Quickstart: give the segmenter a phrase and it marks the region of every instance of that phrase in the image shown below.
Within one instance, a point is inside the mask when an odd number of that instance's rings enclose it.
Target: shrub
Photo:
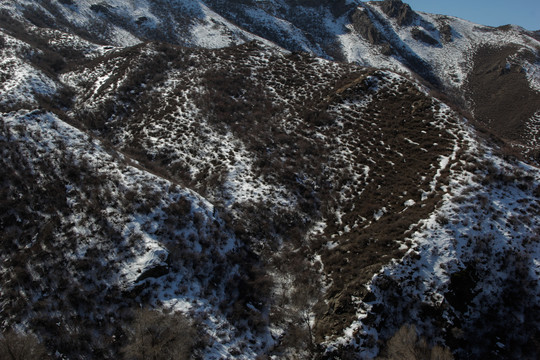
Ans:
[[[535,197],[540,198],[540,185],[538,186],[537,186],[533,193]]]
[[[8,360],[32,360],[45,359],[47,358],[46,349],[37,339],[34,335],[26,334],[20,334],[12,330],[10,330],[4,333],[0,341],[0,358]]]
[[[122,350],[125,359],[134,360],[155,359],[153,360],[168,359],[190,359],[196,339],[196,333],[194,328],[188,319],[179,313],[171,314],[164,314],[157,311],[146,309],[141,309],[136,311],[134,320],[131,326],[128,344]]]
[[[444,348],[438,345],[431,347],[424,338],[418,337],[415,325],[403,325],[386,344],[385,354],[378,359],[399,360],[447,360],[454,359],[448,348]]]

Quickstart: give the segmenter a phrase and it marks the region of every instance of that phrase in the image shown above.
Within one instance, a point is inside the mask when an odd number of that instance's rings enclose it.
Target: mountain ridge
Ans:
[[[453,17],[416,12],[399,0],[370,2],[353,1],[327,2],[323,1],[311,2],[285,1],[191,1],[178,1],[139,2],[129,5],[113,1],[105,2],[81,1],[76,3],[51,1],[31,2],[19,1],[22,8],[9,10],[12,17],[29,19],[38,25],[66,29],[114,45],[130,45],[147,40],[155,40],[189,46],[220,47],[256,40],[269,44],[273,43],[289,51],[306,51],[328,59],[357,63],[366,66],[385,68],[412,76],[419,76],[431,86],[446,95],[446,100],[454,103],[470,113],[485,112],[484,108],[491,105],[485,99],[483,93],[500,88],[515,91],[502,76],[497,85],[486,79],[481,81],[489,88],[480,90],[466,84],[479,82],[473,69],[486,59],[475,61],[475,54],[483,49],[505,47],[506,59],[496,60],[515,65],[522,82],[519,88],[530,100],[515,107],[519,109],[531,102],[538,103],[538,70],[540,42],[535,38],[534,33],[515,26],[492,27],[479,25]],[[538,150],[529,146],[538,139],[529,139],[526,123],[534,120],[537,107],[520,116],[521,130],[506,140],[517,151],[523,150],[528,158],[534,158]],[[494,111],[485,116],[478,116],[479,124],[493,131],[501,138],[505,138],[506,133],[497,129],[505,124],[508,113]]]

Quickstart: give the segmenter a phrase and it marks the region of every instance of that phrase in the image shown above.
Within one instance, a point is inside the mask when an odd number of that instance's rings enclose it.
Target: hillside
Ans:
[[[539,249],[540,171],[535,166],[538,107],[539,42],[519,28],[493,29],[446,17],[417,13],[401,2],[231,2],[230,7],[218,2],[156,1],[113,2],[53,1],[3,2],[0,34],[1,187],[0,238],[2,242],[0,296],[2,330],[35,335],[51,358],[139,358],[142,350],[168,358],[236,359],[275,358],[370,358],[392,355],[391,336],[409,323],[434,351],[451,351],[455,358],[534,358],[539,353]],[[148,327],[154,341],[146,344],[139,328]],[[312,25],[308,20],[323,14],[328,21]],[[525,154],[519,161],[511,144]],[[492,52],[496,43],[505,50]]]
[[[540,98],[540,59],[539,55],[540,44],[537,34],[512,25],[494,28],[468,22],[454,17],[416,12],[408,5],[397,0],[363,2],[352,0],[327,1],[267,0],[224,1],[220,0],[163,0],[155,1],[141,0],[128,2],[115,0],[101,1],[42,0],[36,1],[19,0],[2,5],[5,18],[24,19],[39,27],[49,27],[73,33],[93,42],[117,46],[129,46],[146,41],[158,41],[191,47],[220,48],[256,40],[291,51],[307,52],[323,58],[390,70],[418,77],[446,96],[446,100],[473,114],[478,126],[494,133],[506,143],[510,152],[521,153],[530,161],[538,161],[538,133],[529,129],[537,127]]]

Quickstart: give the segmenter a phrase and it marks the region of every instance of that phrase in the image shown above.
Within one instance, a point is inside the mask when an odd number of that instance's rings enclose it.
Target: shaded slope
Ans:
[[[190,302],[197,298],[206,287],[219,296],[230,277],[211,278],[216,269],[228,269],[232,277],[234,270],[226,255],[235,246],[234,237],[222,228],[223,224],[212,212],[212,207],[197,195],[133,167],[123,156],[113,151],[111,156],[100,143],[66,124],[50,113],[21,111],[2,115],[0,140],[2,144],[2,215],[0,221],[2,244],[2,290],[1,302],[4,326],[20,324],[34,332],[53,349],[68,356],[114,357],[122,342],[112,343],[113,337],[122,338],[124,326],[138,302],[154,302],[160,293],[149,286],[152,279],[167,274],[171,296]]]
[[[482,47],[476,51],[474,59],[475,66],[468,79],[468,96],[472,102],[472,108],[476,119],[503,139],[515,144],[526,144],[531,145],[527,152],[533,160],[538,161],[538,141],[536,133],[532,128],[527,127],[528,123],[534,119],[540,105],[540,92],[536,89],[528,87],[529,81],[522,65],[524,61],[535,63],[540,62],[538,55],[528,50],[510,46],[503,48]]]

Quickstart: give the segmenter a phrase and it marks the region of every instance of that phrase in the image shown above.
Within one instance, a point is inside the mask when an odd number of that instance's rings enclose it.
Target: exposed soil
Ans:
[[[540,94],[531,90],[525,75],[520,67],[509,62],[509,57],[516,54],[519,48],[514,45],[502,48],[483,47],[478,49],[473,59],[474,68],[468,79],[467,97],[472,101],[472,108],[476,120],[502,138],[506,140],[521,142],[524,138],[526,130],[524,126],[527,120],[531,118],[540,107]]]

